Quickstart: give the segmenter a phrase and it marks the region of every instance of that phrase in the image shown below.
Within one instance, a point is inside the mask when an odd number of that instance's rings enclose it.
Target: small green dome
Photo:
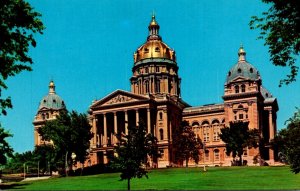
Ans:
[[[49,91],[48,95],[44,96],[40,102],[39,106],[39,110],[43,108],[50,109],[58,110],[67,108],[66,107],[64,101],[62,100],[60,96],[58,96],[55,92],[55,86],[53,81],[51,81],[49,85]]]
[[[66,108],[64,102],[60,97],[61,96],[59,96],[55,94],[50,94],[45,96],[44,96],[42,100],[40,102],[39,109],[40,109],[44,108],[57,110],[64,109]]]
[[[257,69],[249,63],[246,61],[245,57],[246,53],[243,48],[244,47],[241,47],[238,52],[239,58],[238,63],[233,66],[230,70],[227,75],[226,82],[227,84],[231,82],[238,77],[242,77],[247,79],[250,80],[255,81],[260,79],[260,75]]]

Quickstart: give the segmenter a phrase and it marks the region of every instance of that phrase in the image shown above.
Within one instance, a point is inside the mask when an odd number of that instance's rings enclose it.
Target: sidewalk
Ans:
[[[44,176],[42,177],[30,177],[26,178],[23,180],[21,181],[28,181],[41,180],[50,178],[52,176]]]

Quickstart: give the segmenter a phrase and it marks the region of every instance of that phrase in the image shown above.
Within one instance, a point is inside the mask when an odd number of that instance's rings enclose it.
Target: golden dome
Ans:
[[[141,60],[149,58],[161,58],[168,59],[176,62],[175,51],[170,48],[169,46],[164,43],[158,33],[159,31],[159,26],[155,19],[155,18],[154,14],[150,23],[148,27],[149,31],[149,36],[147,37],[147,41],[141,46],[140,46],[134,54],[134,61],[135,63]]]

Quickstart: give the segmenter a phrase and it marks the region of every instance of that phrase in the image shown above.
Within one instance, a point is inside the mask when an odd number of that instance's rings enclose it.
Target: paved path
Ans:
[[[41,180],[50,178],[52,176],[44,176],[42,177],[30,177],[26,178],[23,180],[21,181],[28,181]]]

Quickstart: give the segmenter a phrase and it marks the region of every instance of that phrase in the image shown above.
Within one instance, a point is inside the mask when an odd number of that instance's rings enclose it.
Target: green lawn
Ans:
[[[295,175],[290,171],[289,167],[216,167],[212,168],[208,168],[207,172],[203,173],[201,168],[184,168],[162,169],[153,170],[149,172],[149,179],[144,178],[131,180],[131,190],[157,189],[186,190],[239,190],[243,189],[248,190],[253,190],[274,189],[278,190],[291,189],[300,189],[300,174]],[[14,189],[45,190],[117,190],[126,190],[127,186],[127,181],[119,181],[119,173],[113,173],[111,174],[104,174],[89,176],[58,178],[52,178],[47,180],[43,180],[28,182],[23,182],[14,184],[9,187],[3,187],[5,190],[9,188]]]

